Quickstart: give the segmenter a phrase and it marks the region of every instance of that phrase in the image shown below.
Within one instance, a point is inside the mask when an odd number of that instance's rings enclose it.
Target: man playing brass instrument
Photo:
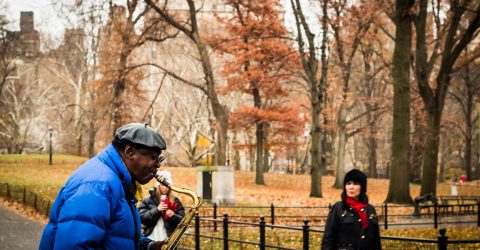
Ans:
[[[159,134],[146,124],[133,123],[125,125],[117,130],[113,141],[100,154],[84,163],[73,173],[59,192],[52,207],[48,223],[45,228],[38,249],[160,249],[162,242],[157,242],[141,236],[141,224],[139,215],[135,205],[137,201],[136,194],[142,194],[138,185],[148,183],[154,176],[163,159],[160,155],[166,148],[165,142]]]

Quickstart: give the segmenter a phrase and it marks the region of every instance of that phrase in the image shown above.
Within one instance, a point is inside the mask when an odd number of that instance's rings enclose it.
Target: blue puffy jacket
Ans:
[[[126,199],[126,191],[132,182],[130,175],[117,150],[110,144],[103,152],[83,164],[72,174],[58,194],[50,212],[49,221],[43,233],[40,244],[39,249],[139,249],[141,245],[147,244],[150,240],[146,238],[140,239],[141,226],[140,219],[135,204],[136,198]]]

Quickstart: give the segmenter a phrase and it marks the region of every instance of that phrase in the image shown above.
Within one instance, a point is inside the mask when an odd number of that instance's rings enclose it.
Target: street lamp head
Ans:
[[[49,128],[48,130],[51,135],[53,131],[53,128]]]

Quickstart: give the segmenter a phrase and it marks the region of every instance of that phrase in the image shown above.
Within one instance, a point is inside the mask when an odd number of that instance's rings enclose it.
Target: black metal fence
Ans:
[[[268,206],[219,206],[215,204],[202,206],[195,218],[194,233],[187,233],[187,239],[182,241],[182,247],[193,249],[279,249],[307,249],[320,247],[323,228],[330,206],[318,207],[275,206],[272,204]],[[421,214],[423,222],[405,222],[406,219],[419,220],[418,216],[414,216],[414,206],[394,205],[385,203],[377,207],[379,218],[384,228],[399,226],[432,225],[436,228],[441,224],[474,223],[480,227],[480,203],[477,203],[475,209],[469,209],[468,211],[455,213],[456,209],[452,208],[453,213],[444,214],[440,208],[434,205],[432,213]],[[443,249],[472,249],[480,249],[480,240],[448,240],[445,229],[440,229],[438,239],[428,239],[382,236],[382,249]],[[51,200],[23,187],[14,186],[7,183],[0,183],[0,195],[15,200],[33,208],[41,214],[48,216],[51,205]],[[453,222],[443,221],[444,217],[453,215],[457,217],[467,215],[471,218],[473,214],[476,220],[466,220]],[[243,215],[228,216],[228,212]],[[292,209],[301,215],[292,215]],[[256,235],[248,235],[247,232],[256,232]],[[269,216],[259,216],[262,214],[269,214]],[[222,214],[222,218],[219,218],[218,214]]]
[[[228,215],[224,214],[222,219],[201,218],[198,214],[195,216],[194,233],[187,233],[188,237],[193,238],[193,240],[182,240],[181,247],[187,249],[241,249],[258,249],[263,250],[267,248],[272,249],[294,250],[295,249],[319,249],[321,244],[322,230],[311,228],[308,220],[303,221],[303,226],[298,227],[284,226],[269,224],[265,223],[265,217],[261,217],[258,223],[235,221],[230,220]],[[480,249],[480,239],[474,240],[449,240],[446,234],[447,229],[441,228],[437,239],[428,239],[386,236],[381,236],[382,245],[382,249],[436,249],[440,250],[453,249]],[[290,235],[297,233],[299,236],[294,236],[296,245],[291,243],[287,237],[282,237],[281,241],[274,242],[275,237],[271,237],[272,232],[281,233],[282,231]],[[255,231],[259,233],[253,236],[241,237],[239,233],[247,227],[251,228],[251,231]],[[211,224],[214,222],[220,224],[216,232],[209,226],[204,227],[204,224]],[[232,229],[237,229],[232,235]]]
[[[49,198],[43,196],[38,194],[37,193],[27,189],[26,187],[20,187],[12,185],[8,183],[0,183],[0,196],[6,197],[8,199],[12,199],[25,205],[33,208],[39,213],[44,215],[48,217],[50,210],[51,206],[51,202]]]
[[[380,223],[385,230],[391,227],[416,226],[432,226],[437,229],[440,224],[444,225],[453,224],[470,224],[480,226],[480,201],[473,205],[468,209],[464,209],[463,204],[453,204],[449,205],[449,210],[441,209],[444,208],[436,203],[432,204],[432,210],[423,210],[419,213],[414,205],[400,205],[384,203],[376,206]],[[331,205],[327,206],[275,206],[272,204],[269,206],[220,206],[215,203],[209,206],[207,205],[202,206],[199,213],[202,218],[213,218],[212,226],[215,228],[218,226],[215,220],[222,214],[234,214],[231,219],[249,222],[258,221],[260,216],[265,216],[269,223],[273,225],[277,224],[301,226],[305,219],[309,220],[311,226],[316,227],[323,227],[327,218]],[[458,220],[448,220],[453,217]]]

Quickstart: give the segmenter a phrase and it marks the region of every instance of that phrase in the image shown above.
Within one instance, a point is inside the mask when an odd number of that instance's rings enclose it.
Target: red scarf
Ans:
[[[361,221],[362,228],[364,229],[368,227],[368,224],[366,210],[367,204],[357,201],[352,198],[348,197],[346,197],[346,203],[351,207],[359,214]]]

